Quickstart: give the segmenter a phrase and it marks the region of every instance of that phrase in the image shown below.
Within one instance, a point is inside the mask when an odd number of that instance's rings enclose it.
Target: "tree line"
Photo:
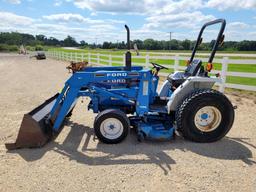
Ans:
[[[53,37],[49,37],[49,38],[42,34],[33,36],[34,35],[29,34],[14,32],[0,32],[0,51],[2,51],[6,48],[12,51],[18,49],[18,45],[19,46],[23,44],[27,47],[34,47],[40,49],[44,46],[73,47],[89,48],[94,49],[94,48],[111,49],[126,49],[126,42],[122,41],[123,42],[104,42],[101,44],[92,43],[88,43],[83,40],[78,43],[74,37],[68,36],[63,40],[59,40]],[[150,50],[191,50],[195,43],[195,41],[187,40],[178,40],[174,39],[170,41],[160,40],[162,41],[151,39],[147,39],[145,40],[137,40],[131,41],[132,45],[136,44],[139,49]],[[238,42],[234,41],[228,41],[219,49],[226,51],[256,51],[256,41],[242,41]],[[211,49],[214,42],[214,40],[210,42],[202,43],[199,49],[207,51]]]

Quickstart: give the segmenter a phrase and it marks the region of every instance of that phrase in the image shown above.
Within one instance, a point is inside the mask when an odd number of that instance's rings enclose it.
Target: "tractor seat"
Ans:
[[[176,88],[182,84],[188,77],[193,76],[200,75],[204,74],[204,69],[202,65],[202,61],[200,60],[193,60],[187,67],[184,72],[176,72],[172,74],[170,74],[167,78],[167,79],[171,84],[173,88]]]

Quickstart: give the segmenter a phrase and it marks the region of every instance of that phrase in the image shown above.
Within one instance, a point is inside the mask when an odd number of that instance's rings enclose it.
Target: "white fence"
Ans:
[[[256,66],[256,55],[252,55],[248,54],[246,55],[238,54],[240,55],[234,54],[230,54],[229,56],[236,57],[240,57],[244,56],[254,59],[229,59],[228,55],[227,54],[223,55],[217,55],[217,59],[214,59],[214,63],[221,63],[221,71],[215,70],[211,72],[216,74],[219,73],[222,79],[223,83],[219,85],[219,89],[222,93],[224,91],[225,87],[245,90],[256,91],[256,86],[237,84],[226,83],[226,77],[228,76],[239,77],[256,78],[256,73],[242,72],[234,72],[228,71],[228,65],[230,64],[235,65],[233,64],[254,65]],[[102,54],[98,53],[88,53],[57,51],[47,51],[47,56],[60,60],[71,61],[82,61],[86,60],[92,65],[107,65],[111,66],[116,65],[125,65],[125,55]],[[186,68],[180,65],[180,61],[188,60],[189,58],[187,53],[174,54],[164,55],[161,53],[153,52],[151,53],[147,53],[142,56],[132,56],[133,60],[137,60],[136,62],[132,62],[133,65],[139,65],[148,68],[150,67],[150,60],[163,60],[167,61],[174,60],[174,64],[162,64],[167,67],[175,70],[173,71],[183,70]],[[204,62],[208,62],[208,58],[200,58]],[[168,73],[159,73],[163,76],[168,76]],[[203,54],[200,54],[202,57],[207,55]],[[221,58],[219,57],[224,56]]]

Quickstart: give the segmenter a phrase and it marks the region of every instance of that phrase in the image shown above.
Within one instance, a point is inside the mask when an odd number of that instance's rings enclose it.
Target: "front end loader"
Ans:
[[[40,147],[49,141],[52,137],[60,132],[64,119],[72,114],[72,111],[79,97],[86,97],[91,98],[87,108],[98,114],[95,119],[94,124],[94,128],[95,134],[101,142],[112,144],[118,143],[125,139],[129,132],[130,126],[136,129],[139,142],[144,139],[165,140],[173,139],[176,130],[185,138],[197,142],[213,142],[218,140],[225,136],[232,126],[234,119],[234,109],[231,103],[226,96],[219,92],[212,89],[213,85],[217,82],[221,83],[221,78],[208,76],[212,68],[212,63],[217,49],[224,41],[224,30],[227,23],[222,18],[214,21],[206,23],[202,28],[200,32],[187,67],[185,71],[170,74],[162,86],[159,93],[157,89],[159,78],[158,72],[166,67],[152,62],[153,69],[144,69],[140,66],[131,66],[130,40],[130,32],[128,26],[125,26],[127,33],[127,41],[126,66],[116,67],[86,67],[81,70],[75,71],[72,75],[66,82],[62,91],[46,101],[38,107],[24,116],[16,142],[12,144],[6,144],[6,149],[11,149],[29,147]],[[194,59],[196,52],[202,40],[202,35],[206,27],[216,24],[221,24],[220,30],[214,45],[207,65],[204,67],[201,60]]]
[[[15,143],[6,143],[5,145],[7,149],[25,148],[40,147],[44,145],[48,142],[52,135],[50,128],[46,125],[45,121],[47,118],[53,106],[56,102],[56,100],[59,94],[54,95],[54,96],[47,100],[42,104],[28,113],[24,115],[20,128],[17,138]]]

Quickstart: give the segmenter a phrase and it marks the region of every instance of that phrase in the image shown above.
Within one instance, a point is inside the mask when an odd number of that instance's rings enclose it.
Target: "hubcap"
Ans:
[[[196,127],[200,130],[204,132],[209,132],[214,130],[220,125],[222,118],[220,111],[215,107],[213,106],[206,106],[198,110],[195,116],[194,120]]]
[[[101,134],[108,139],[116,139],[122,135],[123,131],[124,130],[123,125],[120,120],[119,120],[115,118],[110,118],[106,119],[101,123],[100,128]]]

